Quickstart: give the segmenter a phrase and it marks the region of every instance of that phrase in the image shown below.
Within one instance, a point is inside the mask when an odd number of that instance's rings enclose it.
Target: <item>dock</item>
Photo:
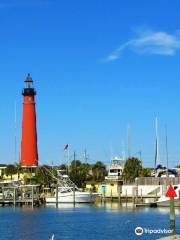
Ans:
[[[44,199],[41,197],[40,196],[39,187],[41,186],[37,185],[19,185],[21,186],[7,187],[2,187],[2,193],[0,197],[0,206],[12,205],[15,206],[31,205],[32,207],[37,206],[39,206],[44,203]]]

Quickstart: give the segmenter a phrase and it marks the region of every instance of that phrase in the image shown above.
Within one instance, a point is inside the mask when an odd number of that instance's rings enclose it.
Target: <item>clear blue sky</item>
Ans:
[[[17,118],[18,152],[20,147],[22,106],[22,99],[21,92],[24,80],[28,71],[32,74],[38,94],[36,98],[39,154],[41,163],[49,163],[53,161],[57,164],[63,162],[63,144],[70,143],[71,151],[76,150],[78,158],[82,158],[83,148],[87,148],[92,162],[99,160],[108,163],[110,156],[110,145],[114,155],[122,153],[122,142],[127,146],[127,125],[131,124],[132,138],[132,155],[142,149],[143,165],[148,166],[154,165],[155,115],[159,118],[160,129],[159,127],[161,160],[165,163],[165,123],[168,127],[169,151],[171,166],[180,162],[180,43],[180,2],[176,0],[154,0],[150,1],[138,0],[60,0],[0,0],[0,78],[1,82],[0,109],[0,163],[9,163],[14,162],[14,101],[17,101]]]

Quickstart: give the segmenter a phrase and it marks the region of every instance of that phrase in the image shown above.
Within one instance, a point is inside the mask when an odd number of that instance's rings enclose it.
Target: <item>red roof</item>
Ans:
[[[170,185],[168,191],[167,191],[165,196],[168,197],[172,198],[173,197],[177,197],[177,195],[172,185]]]

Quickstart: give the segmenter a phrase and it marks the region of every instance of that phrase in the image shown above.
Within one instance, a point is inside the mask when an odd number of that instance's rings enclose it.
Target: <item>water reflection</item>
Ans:
[[[79,203],[73,204],[75,203],[58,203],[58,205],[57,205],[53,203],[51,203],[53,204],[50,203],[46,204],[46,207],[49,208],[56,208],[65,210],[66,209],[82,208],[86,208],[94,206],[92,205],[94,204],[89,204],[81,203],[77,204]]]
[[[84,208],[88,209],[91,208],[91,209],[93,208],[97,210],[100,209],[98,210],[109,211],[142,211],[143,208],[138,208],[132,203],[123,203],[107,201],[105,202],[97,202],[93,204],[79,203],[74,204],[72,203],[59,203],[58,205],[54,204],[46,204],[46,207],[49,208],[56,208],[62,210],[68,210]]]
[[[56,204],[46,204],[46,208],[56,208],[60,210],[64,210],[83,209],[88,209],[93,208],[97,210],[109,211],[118,212],[145,212],[143,213],[154,211],[158,212],[162,214],[169,214],[169,207],[159,207],[155,208],[143,207],[137,207],[132,203],[123,203],[107,201],[105,202],[97,202],[93,204],[79,203],[74,204],[72,203],[59,203],[56,207]],[[175,212],[178,216],[180,213],[180,208],[175,208]],[[30,211],[32,210],[28,210],[26,211]]]

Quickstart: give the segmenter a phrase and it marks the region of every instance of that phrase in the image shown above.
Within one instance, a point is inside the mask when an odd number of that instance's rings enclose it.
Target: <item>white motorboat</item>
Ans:
[[[95,202],[96,199],[98,195],[97,193],[84,192],[78,191],[73,191],[73,190],[69,188],[68,190],[66,187],[66,189],[59,187],[58,188],[58,196],[55,188],[54,192],[54,196],[50,197],[46,197],[46,203],[57,203],[55,202],[62,203],[91,203]]]
[[[46,203],[94,203],[99,194],[97,193],[86,192],[82,191],[71,181],[67,175],[62,175],[59,169],[57,171],[58,179],[57,177],[58,184],[57,188],[54,190],[53,195],[54,196],[46,197]]]
[[[156,201],[157,206],[165,206],[163,207],[168,206],[170,205],[170,198],[165,196],[165,194],[161,196],[158,201]],[[174,198],[174,204],[176,207],[180,207],[180,184],[176,185],[173,186],[173,187],[176,193],[177,197]]]
[[[105,177],[106,180],[114,181],[118,181],[122,180],[122,175],[125,163],[125,162],[121,157],[117,156],[111,159],[110,168],[109,166],[108,176]]]

